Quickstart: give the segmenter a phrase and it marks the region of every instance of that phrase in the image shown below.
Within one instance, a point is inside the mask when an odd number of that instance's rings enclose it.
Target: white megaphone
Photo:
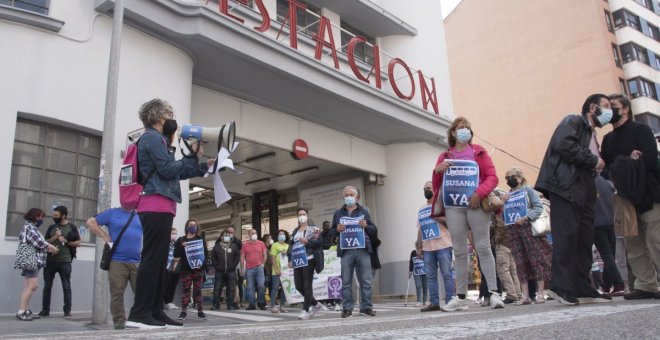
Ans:
[[[230,154],[233,150],[233,146],[235,141],[235,122],[231,122],[218,127],[205,127],[197,125],[186,124],[181,127],[180,135],[180,139],[183,140],[184,144],[192,155],[186,155],[189,156],[196,154],[199,149],[200,145],[204,146],[203,151],[203,155],[208,158],[212,159],[217,157],[220,150],[224,147]],[[197,151],[190,145],[197,142]]]

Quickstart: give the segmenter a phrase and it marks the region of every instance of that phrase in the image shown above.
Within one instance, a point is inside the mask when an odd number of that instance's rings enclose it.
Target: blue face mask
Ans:
[[[278,235],[278,241],[283,242],[286,240],[286,236],[284,235]]]
[[[613,116],[613,111],[612,109],[602,108],[599,107],[601,114],[596,117],[600,125],[600,126],[604,126],[610,122]]]
[[[197,230],[197,227],[195,226],[192,226],[188,227],[188,232],[192,234],[196,234]]]
[[[34,225],[37,227],[40,227],[43,223],[43,219],[37,219],[39,220],[35,221]]]
[[[344,203],[348,206],[354,206],[356,203],[356,198],[351,196],[348,196],[344,197]]]
[[[472,137],[472,135],[470,129],[466,128],[462,128],[457,130],[456,131],[456,137],[457,141],[463,144],[465,144],[469,142]]]

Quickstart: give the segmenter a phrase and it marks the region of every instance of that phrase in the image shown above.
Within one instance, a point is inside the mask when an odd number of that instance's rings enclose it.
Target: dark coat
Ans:
[[[318,273],[322,272],[324,268],[324,257],[322,240],[320,237],[317,239],[308,239],[308,242],[305,246],[306,254],[310,255],[314,255],[315,265],[315,271]],[[289,260],[291,259],[291,253],[293,249],[294,240],[294,236],[297,234],[300,227],[296,227],[291,234],[291,237],[289,243],[289,247],[287,253]]]
[[[598,156],[591,153],[589,146],[592,136],[591,128],[586,115],[568,115],[562,120],[553,133],[542,163],[535,188],[549,198],[549,193],[555,194],[574,203],[582,204],[592,204],[595,199],[595,187],[593,171],[598,162]]]

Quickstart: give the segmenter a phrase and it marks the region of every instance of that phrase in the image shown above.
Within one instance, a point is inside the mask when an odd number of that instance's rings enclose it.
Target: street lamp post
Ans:
[[[111,41],[107,82],[101,158],[99,179],[98,212],[103,211],[111,207],[112,189],[112,176],[114,153],[114,142],[118,84],[121,38],[123,24],[124,0],[115,0],[113,18]],[[108,288],[107,273],[99,268],[99,264],[102,256],[104,244],[103,239],[96,237],[96,243],[94,275],[92,323],[96,325],[101,325],[107,323],[108,301]]]

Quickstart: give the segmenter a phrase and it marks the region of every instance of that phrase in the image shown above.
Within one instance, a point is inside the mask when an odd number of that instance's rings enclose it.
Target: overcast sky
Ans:
[[[456,7],[461,0],[441,0],[441,5],[442,9],[443,19],[449,14],[450,14],[452,10]]]

